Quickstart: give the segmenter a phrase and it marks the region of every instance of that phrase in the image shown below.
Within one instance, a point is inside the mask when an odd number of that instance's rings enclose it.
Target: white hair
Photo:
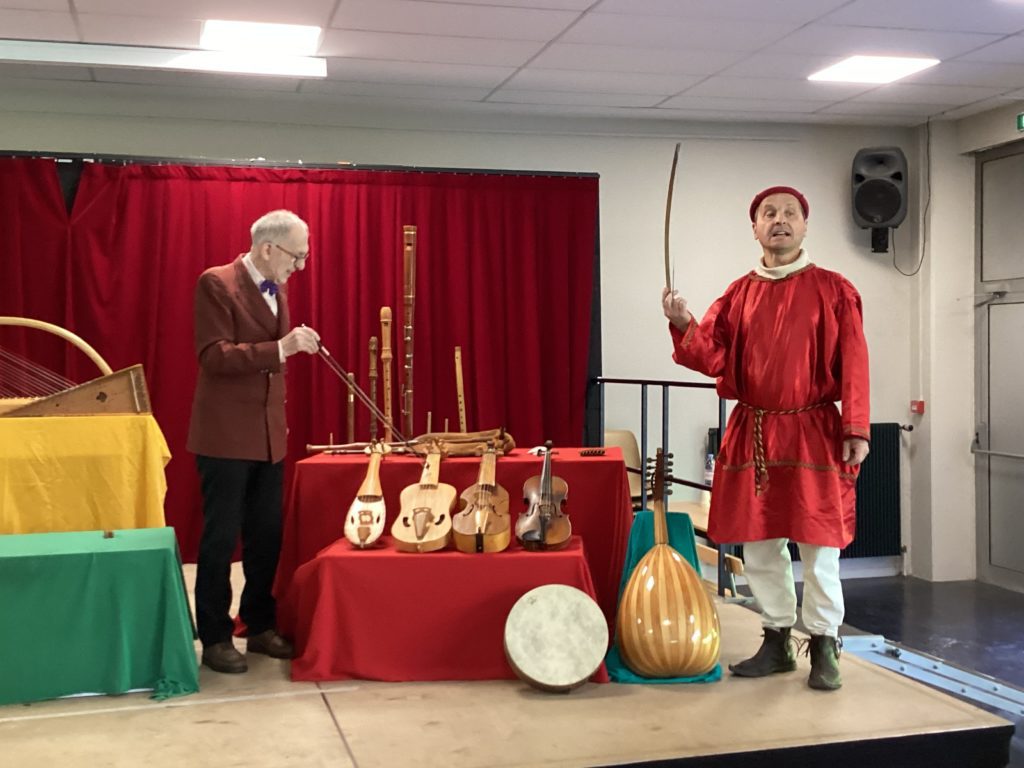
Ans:
[[[288,210],[280,209],[266,213],[255,221],[251,227],[251,234],[252,244],[254,248],[263,242],[287,236],[294,227],[299,226],[308,234],[308,225],[296,214]]]

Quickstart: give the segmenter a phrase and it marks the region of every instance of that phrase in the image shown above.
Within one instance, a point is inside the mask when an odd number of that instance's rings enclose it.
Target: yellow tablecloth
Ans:
[[[166,490],[164,467],[171,458],[167,443],[155,419],[149,414],[0,418],[0,534],[15,534],[161,527],[165,525],[163,506]]]

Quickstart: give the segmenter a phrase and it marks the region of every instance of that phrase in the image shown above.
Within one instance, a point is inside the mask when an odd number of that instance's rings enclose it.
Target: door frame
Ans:
[[[982,281],[983,213],[983,168],[985,163],[1016,155],[1024,155],[1024,141],[1017,141],[1005,146],[979,153],[975,157],[975,199],[976,203],[974,300],[975,304],[975,343],[976,431],[971,449],[989,450],[990,444],[990,433],[988,428],[990,339],[989,334],[990,315],[989,308],[994,305],[1024,303],[1024,277],[1008,280]],[[990,459],[986,454],[975,453],[976,519],[976,572],[979,581],[1024,593],[1024,573],[992,564],[990,546]]]

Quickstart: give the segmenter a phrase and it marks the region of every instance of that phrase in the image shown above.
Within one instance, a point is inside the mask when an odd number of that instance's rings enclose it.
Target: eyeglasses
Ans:
[[[271,244],[292,258],[294,263],[296,266],[308,259],[309,255],[309,251],[301,254],[293,252],[283,247],[276,243]]]

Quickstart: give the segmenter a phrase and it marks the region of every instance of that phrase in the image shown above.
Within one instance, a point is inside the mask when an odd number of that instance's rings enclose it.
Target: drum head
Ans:
[[[607,651],[609,636],[606,619],[596,602],[582,590],[566,585],[552,584],[535,588],[524,594],[513,606],[506,621],[504,639],[506,656],[512,668],[521,679],[537,688],[550,691],[566,691],[583,684],[597,671]]]

